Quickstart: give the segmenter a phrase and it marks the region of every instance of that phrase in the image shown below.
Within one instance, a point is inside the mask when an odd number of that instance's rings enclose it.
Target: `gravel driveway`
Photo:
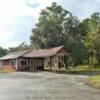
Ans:
[[[100,90],[90,87],[89,86],[85,84],[85,79],[88,77],[86,76],[73,75],[61,74],[56,74],[48,72],[29,73],[27,72],[13,72],[15,73],[6,74],[2,76],[0,76],[0,100],[100,100]]]

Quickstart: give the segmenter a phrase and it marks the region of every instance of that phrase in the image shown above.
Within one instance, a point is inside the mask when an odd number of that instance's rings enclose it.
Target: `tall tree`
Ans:
[[[97,13],[93,13],[90,18],[86,19],[82,22],[80,23],[84,25],[85,26],[81,27],[86,31],[82,31],[85,32],[85,38],[84,38],[86,46],[88,49],[89,50],[90,49],[91,51],[93,44],[94,41],[93,41],[95,37],[95,36],[98,32],[98,30],[100,27],[100,13],[96,12]],[[84,24],[84,23],[85,23],[86,24]],[[85,27],[87,28],[84,28]]]
[[[28,45],[24,43],[26,42],[24,42],[15,47],[10,47],[8,50],[8,52],[13,52],[25,50],[31,49],[32,48]]]
[[[89,16],[91,17],[84,20],[80,23],[81,31],[84,32],[84,37],[83,35],[84,39],[84,43],[87,49],[88,53],[89,61],[91,61],[92,65],[94,63],[95,64],[97,62],[96,59],[97,58],[96,53],[99,53],[97,49],[98,47],[99,49],[99,42],[98,44],[99,38],[98,32],[99,33],[100,33],[99,28],[100,30],[100,13],[98,12],[93,13],[91,16]]]
[[[1,57],[7,54],[7,49],[2,49],[4,48],[0,47],[0,57]]]
[[[56,5],[58,4],[54,2],[51,6],[52,7],[48,7],[45,9],[41,10],[40,17],[39,16],[39,21],[36,25],[36,28],[33,28],[32,33],[33,33],[31,37],[31,43],[33,43],[37,44],[42,48],[52,47],[55,46],[64,44],[65,40],[65,37],[69,34],[74,36],[74,35],[78,33],[77,29],[76,28],[78,25],[78,21],[76,17],[72,16],[72,14],[68,11],[64,9],[59,5]]]
[[[33,28],[32,33],[32,35],[30,39],[31,39],[31,43],[37,45],[41,48],[45,48],[57,46],[62,45],[66,46],[69,50],[71,53],[72,51],[72,55],[76,64],[80,63],[84,63],[83,62],[84,57],[80,57],[85,55],[83,55],[84,53],[84,45],[81,41],[80,38],[80,34],[81,36],[79,29],[79,21],[76,16],[75,18],[69,11],[68,11],[64,9],[59,5],[56,5],[58,4],[54,2],[51,6],[46,8],[46,9],[41,10],[40,16],[39,18],[39,22],[37,23],[35,28]],[[78,49],[78,53],[77,51]]]
[[[98,31],[95,35],[93,41],[93,48],[92,46],[93,50],[94,51],[96,51],[94,53],[96,54],[94,55],[96,58],[98,64],[100,64],[100,30],[98,30]]]

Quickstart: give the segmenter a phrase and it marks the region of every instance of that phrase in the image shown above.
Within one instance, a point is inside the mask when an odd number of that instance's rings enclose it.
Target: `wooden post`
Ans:
[[[52,70],[52,58],[50,56],[50,70]]]
[[[18,67],[19,63],[18,64],[18,59],[16,59],[16,71],[18,71]]]
[[[29,59],[29,69],[31,72],[31,59]]]
[[[56,67],[58,71],[59,67],[58,55],[56,59],[57,59],[57,67]]]
[[[36,60],[34,58],[34,63],[35,61],[34,66],[34,70],[38,69],[36,67]]]
[[[57,57],[56,55],[54,58],[54,71],[56,71],[58,62]]]
[[[3,66],[3,61],[0,61],[0,67],[2,70]]]
[[[45,68],[45,58],[44,60],[44,70]]]
[[[46,69],[46,59],[44,59],[44,69]]]

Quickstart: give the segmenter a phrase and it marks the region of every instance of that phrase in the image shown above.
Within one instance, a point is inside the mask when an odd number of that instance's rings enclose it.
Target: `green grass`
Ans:
[[[100,89],[100,75],[95,75],[97,76],[93,76],[89,78],[89,83],[93,85],[95,87]]]
[[[93,67],[91,68],[87,65],[80,65],[71,70],[82,71],[91,71],[89,70],[93,71],[97,71],[98,70],[99,71],[100,70],[100,66]]]
[[[93,67],[91,68],[87,65],[80,65],[71,70],[72,71],[77,73],[86,72],[91,73],[91,71],[95,73],[95,72],[100,71],[100,66]],[[89,84],[95,87],[100,89],[100,75],[94,75],[96,76],[91,76],[88,80]]]

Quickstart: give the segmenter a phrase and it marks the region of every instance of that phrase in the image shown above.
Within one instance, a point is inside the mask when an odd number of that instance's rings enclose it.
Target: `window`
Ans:
[[[37,67],[38,66],[43,66],[44,63],[43,60],[36,60]]]
[[[20,63],[21,63],[22,66],[27,66],[28,65],[27,60],[22,59]]]
[[[21,61],[21,65],[27,65],[27,61]]]

